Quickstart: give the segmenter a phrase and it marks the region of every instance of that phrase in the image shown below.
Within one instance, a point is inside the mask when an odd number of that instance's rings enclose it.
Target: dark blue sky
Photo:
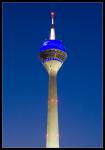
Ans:
[[[46,143],[47,112],[48,90],[48,77],[47,73],[39,59],[39,49],[44,40],[49,38],[51,23],[50,11],[55,11],[55,24],[56,36],[58,40],[62,40],[66,48],[68,58],[64,63],[58,74],[57,80],[58,86],[59,114],[60,145],[60,147],[102,147],[102,3],[3,3],[3,47],[2,51],[3,59],[3,147],[45,147]]]

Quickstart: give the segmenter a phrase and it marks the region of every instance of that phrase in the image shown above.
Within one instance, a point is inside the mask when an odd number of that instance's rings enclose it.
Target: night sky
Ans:
[[[3,82],[3,98],[2,102],[3,108],[3,125],[2,123],[3,140],[2,147],[46,147],[46,141],[47,118],[48,84],[48,75],[39,59],[40,48],[43,42],[47,39],[49,39],[51,23],[50,11],[55,11],[55,24],[56,38],[63,41],[65,47],[68,55],[67,59],[60,70],[57,77],[57,86],[59,110],[59,125],[60,143],[60,147],[102,147],[102,73],[102,3],[6,3],[2,3],[3,10],[2,17],[3,21],[2,26],[3,26],[2,33],[3,38],[2,47]]]

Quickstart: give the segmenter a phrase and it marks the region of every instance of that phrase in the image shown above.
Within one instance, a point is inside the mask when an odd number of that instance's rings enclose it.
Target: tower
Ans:
[[[48,99],[48,110],[47,127],[46,145],[47,148],[52,147],[50,148],[55,148],[59,147],[59,136],[58,119],[58,107],[57,90],[57,85],[56,80],[57,74],[60,68],[67,57],[67,52],[66,54],[65,48],[60,40],[56,40],[55,37],[54,20],[54,12],[51,12],[52,22],[50,36],[49,40],[45,41],[42,45],[40,49],[40,59],[42,63],[46,69],[48,73],[49,77],[49,82]]]

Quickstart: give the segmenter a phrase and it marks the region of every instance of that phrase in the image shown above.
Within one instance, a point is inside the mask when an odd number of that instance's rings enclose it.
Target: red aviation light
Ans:
[[[52,104],[54,101],[54,99],[51,99]]]
[[[51,99],[51,103],[57,103],[59,101],[56,99]]]
[[[51,12],[51,16],[54,17],[55,13],[53,12]]]
[[[57,104],[58,102],[58,100],[56,99],[50,99],[47,101],[51,104]]]

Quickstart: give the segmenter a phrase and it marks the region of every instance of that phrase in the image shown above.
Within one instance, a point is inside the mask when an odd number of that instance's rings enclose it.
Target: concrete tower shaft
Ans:
[[[44,67],[47,69],[49,76],[56,76],[58,71],[59,71],[60,68],[62,64],[61,62],[55,60],[51,60],[49,61],[48,61],[44,63]]]
[[[57,92],[57,88],[56,79],[56,75],[54,75],[50,74],[49,77],[49,86],[48,101],[48,113],[47,128],[47,134],[46,147],[49,148],[58,148],[59,146],[59,136],[58,121],[58,107]]]

